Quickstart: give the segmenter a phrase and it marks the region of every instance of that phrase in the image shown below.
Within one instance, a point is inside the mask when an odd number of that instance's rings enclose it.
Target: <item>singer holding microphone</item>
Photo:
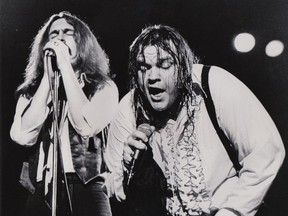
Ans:
[[[212,66],[208,67],[200,64],[183,37],[174,29],[168,26],[160,25],[146,27],[130,46],[129,67],[131,90],[120,102],[118,111],[111,123],[108,136],[107,148],[104,155],[108,166],[111,171],[108,190],[110,196],[115,197],[125,207],[119,215],[124,216],[164,216],[168,215],[183,216],[251,216],[255,215],[265,195],[276,175],[284,159],[285,151],[280,135],[271,118],[259,101],[245,85],[230,73],[220,67]],[[207,97],[211,93],[219,126],[225,133],[236,158],[230,157],[230,152],[224,148],[224,143],[216,131],[216,125],[212,124],[211,114]],[[209,75],[210,92],[207,88],[205,74]],[[234,158],[240,164],[240,169],[236,165]]]
[[[104,184],[106,179],[105,170],[105,164],[102,158],[105,139],[105,131],[115,112],[118,102],[118,90],[115,84],[109,77],[109,62],[108,58],[90,29],[83,21],[68,12],[62,12],[51,16],[39,31],[33,42],[24,81],[18,88],[16,92],[18,99],[14,120],[10,131],[11,137],[15,142],[27,148],[27,160],[24,161],[20,179],[20,183],[30,192],[26,203],[25,216],[46,216],[51,215],[51,193],[56,191],[56,215],[90,216],[94,215],[101,216],[111,216],[111,211],[109,201]],[[55,178],[53,170],[57,173],[57,187],[51,187],[51,181]],[[55,145],[55,136],[58,143],[58,154],[54,156],[52,150]],[[58,158],[57,164],[54,163],[54,158]],[[55,112],[57,117],[55,122]]]

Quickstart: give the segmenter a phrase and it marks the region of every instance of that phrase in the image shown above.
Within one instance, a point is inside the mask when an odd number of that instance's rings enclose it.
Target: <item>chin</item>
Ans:
[[[159,112],[164,111],[168,108],[167,107],[162,105],[157,104],[153,104],[151,105],[154,110]]]

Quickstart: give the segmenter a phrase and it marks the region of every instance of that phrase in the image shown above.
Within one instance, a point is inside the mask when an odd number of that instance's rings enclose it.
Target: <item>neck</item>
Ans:
[[[167,123],[169,119],[176,120],[181,109],[182,105],[180,97],[178,97],[178,99],[174,102],[172,106],[167,109],[163,111],[158,111],[154,110],[146,99],[142,100],[142,106],[144,111],[147,115],[149,119],[149,123],[159,129],[164,127]],[[140,117],[139,114],[138,117]]]

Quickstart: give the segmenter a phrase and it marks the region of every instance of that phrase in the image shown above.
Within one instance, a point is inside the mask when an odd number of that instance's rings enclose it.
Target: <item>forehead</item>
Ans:
[[[65,18],[61,18],[56,20],[52,23],[52,24],[50,28],[49,33],[55,30],[67,29],[71,29],[74,30],[74,27],[68,23],[67,22]]]
[[[172,58],[171,54],[166,51],[163,49],[159,47],[150,45],[143,49],[143,52],[138,54],[137,56],[137,60],[140,61],[148,60],[153,61],[153,60],[156,61],[160,59],[163,59]]]

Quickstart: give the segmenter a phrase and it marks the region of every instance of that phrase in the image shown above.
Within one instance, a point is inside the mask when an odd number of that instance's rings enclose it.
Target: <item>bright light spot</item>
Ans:
[[[237,51],[246,53],[247,52],[251,51],[254,48],[255,44],[255,39],[252,34],[246,33],[241,33],[237,35],[234,40],[234,46]]]
[[[267,45],[265,49],[266,54],[270,57],[274,57],[278,56],[282,53],[284,49],[284,45],[281,41],[277,40],[272,40],[274,41],[270,41]]]

